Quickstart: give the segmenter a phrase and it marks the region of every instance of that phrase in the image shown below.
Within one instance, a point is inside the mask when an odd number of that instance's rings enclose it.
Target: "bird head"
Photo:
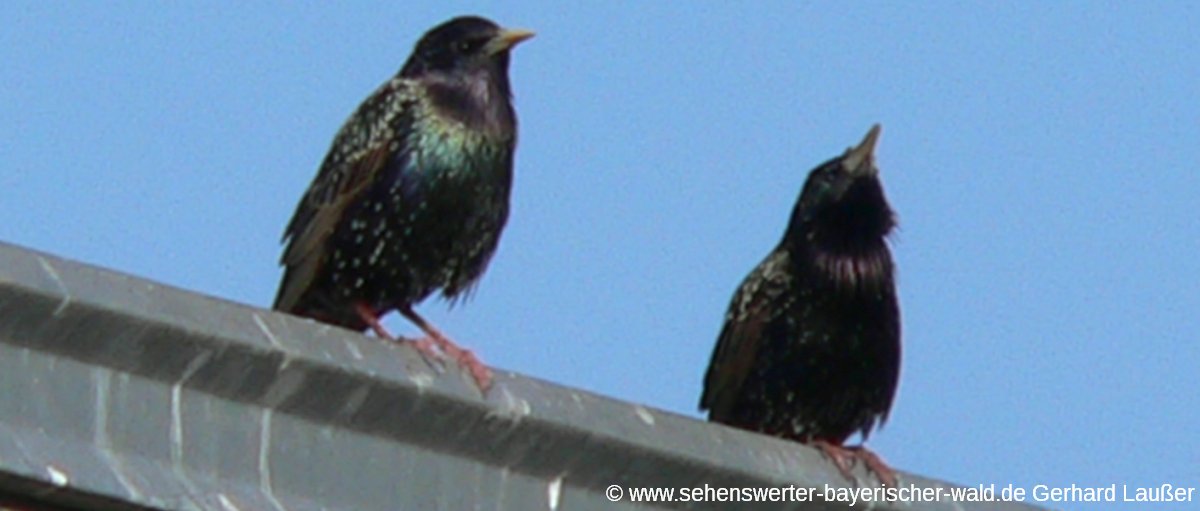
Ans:
[[[785,240],[792,244],[816,245],[823,250],[838,252],[855,252],[860,248],[877,247],[895,226],[894,215],[885,197],[875,162],[874,151],[882,128],[877,124],[872,126],[860,144],[850,148],[842,155],[826,162],[811,171],[794,209]]]
[[[469,75],[481,71],[489,71],[503,76],[507,72],[510,49],[519,43],[534,36],[533,32],[520,29],[506,29],[487,19],[473,16],[464,16],[452,19],[429,30],[418,42],[413,53],[401,71],[401,76],[414,77],[429,73]]]

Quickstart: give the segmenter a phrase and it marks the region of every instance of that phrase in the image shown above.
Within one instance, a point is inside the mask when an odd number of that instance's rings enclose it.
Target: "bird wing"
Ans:
[[[344,216],[347,207],[356,202],[369,187],[396,152],[388,146],[394,140],[407,140],[407,134],[399,133],[382,134],[377,131],[407,125],[410,123],[381,121],[363,125],[361,121],[368,118],[363,110],[385,108],[379,103],[391,100],[404,101],[406,96],[399,88],[404,82],[390,82],[363,104],[347,124],[340,129],[331,149],[309,189],[301,199],[284,235],[286,246],[280,262],[287,268],[274,306],[279,310],[289,310],[297,304],[304,292],[312,283],[326,258],[327,242]],[[403,116],[412,106],[406,103],[398,109]]]
[[[706,377],[700,407],[711,411],[710,419],[720,421],[728,416],[737,400],[742,385],[751,371],[756,359],[765,328],[780,311],[778,300],[785,296],[791,273],[782,269],[784,265],[790,264],[786,251],[776,250],[771,254],[750,273],[735,292],[718,339]]]

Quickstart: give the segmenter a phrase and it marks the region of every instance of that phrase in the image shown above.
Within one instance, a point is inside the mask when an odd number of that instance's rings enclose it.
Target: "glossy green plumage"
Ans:
[[[478,282],[495,251],[507,217],[517,128],[507,73],[509,46],[520,40],[495,42],[503,35],[500,28],[488,20],[470,17],[454,19],[429,31],[421,40],[400,72],[369,96],[340,129],[317,175],[286,230],[285,273],[274,307],[278,309],[363,331],[368,326],[355,307],[360,305],[377,315],[416,304],[439,289],[446,298],[459,298]]]

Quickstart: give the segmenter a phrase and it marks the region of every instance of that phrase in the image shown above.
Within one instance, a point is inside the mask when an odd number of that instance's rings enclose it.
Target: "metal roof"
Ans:
[[[748,495],[721,488],[812,488],[779,496],[805,500],[753,506],[775,509],[844,509],[847,503],[823,501],[825,489],[850,486],[815,450],[499,370],[486,398],[456,366],[433,367],[410,348],[278,313],[211,297],[0,243],[0,494],[20,495],[64,509],[279,510],[557,510],[724,509],[747,506],[727,500]],[[943,501],[876,503],[875,509],[984,510],[1036,509],[1024,504]],[[631,502],[635,488],[673,489],[676,502]],[[944,492],[953,485],[902,473],[900,487]],[[725,491],[725,502],[683,502],[684,495],[713,499]],[[623,495],[614,503],[605,493],[618,484]]]

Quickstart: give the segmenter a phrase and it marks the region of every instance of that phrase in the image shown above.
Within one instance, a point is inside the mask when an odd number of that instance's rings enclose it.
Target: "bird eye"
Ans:
[[[462,54],[470,53],[476,50],[480,46],[481,42],[477,40],[463,40],[455,44],[456,51]]]

